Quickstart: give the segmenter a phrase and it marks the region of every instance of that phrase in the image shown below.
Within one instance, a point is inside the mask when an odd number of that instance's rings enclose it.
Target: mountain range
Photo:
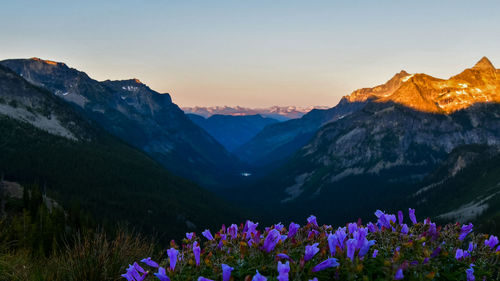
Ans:
[[[210,135],[191,121],[178,106],[173,103],[169,94],[161,94],[154,91],[137,79],[99,82],[91,78],[85,73],[69,67],[63,63],[35,58],[30,59],[16,59],[1,61],[0,64],[11,69],[32,84],[45,88],[56,96],[69,103],[88,118],[98,123],[107,131],[137,148],[145,152],[169,170],[181,176],[192,180],[206,187],[215,188],[221,186],[229,179],[237,176],[240,164],[237,158],[232,155]]]
[[[59,202],[68,210],[77,208],[97,219],[102,224],[115,226],[119,222],[126,222],[135,229],[150,233],[156,232],[164,233],[165,237],[180,236],[188,229],[194,230],[213,225],[236,214],[236,209],[230,215],[223,212],[229,205],[211,193],[191,182],[174,175],[142,152],[110,134],[94,120],[88,117],[76,107],[71,106],[58,95],[30,83],[9,69],[0,65],[0,149],[0,171],[2,178],[28,185],[35,184],[42,186],[49,196]]]
[[[500,73],[487,58],[482,58],[477,64],[448,79],[439,79],[423,74],[411,74],[401,71],[386,83],[375,87],[357,90],[342,99],[336,107],[319,113],[324,119],[316,123],[318,130],[312,130],[304,145],[298,144],[288,152],[289,158],[272,172],[251,187],[252,194],[266,194],[266,203],[262,203],[262,198],[256,198],[251,204],[272,205],[274,214],[287,209],[281,214],[286,218],[304,216],[313,210],[320,216],[333,221],[343,221],[353,213],[369,215],[373,209],[404,207],[401,202],[416,204],[413,195],[418,192],[419,201],[430,205],[441,204],[442,208],[431,214],[442,218],[465,206],[484,205],[483,199],[498,201],[499,194],[492,191],[499,188],[500,175],[489,174],[497,182],[488,181],[489,186],[474,196],[457,192],[453,194],[463,206],[437,202],[439,195],[431,188],[423,188],[428,185],[439,186],[440,190],[452,188],[442,185],[451,182],[453,178],[467,172],[467,165],[475,161],[465,161],[470,153],[467,148],[479,146],[488,151],[487,155],[496,155],[500,141]],[[304,124],[309,114],[301,118],[268,126],[251,141],[261,138],[266,140],[285,139],[290,144],[303,133],[298,129],[312,127]],[[468,176],[468,186],[474,186],[476,180]],[[446,162],[452,164],[448,171],[442,167]],[[477,211],[471,218],[479,217],[482,212]],[[436,194],[431,202],[427,195]],[[440,176],[430,180],[440,170]],[[246,191],[245,200],[250,200]],[[293,121],[298,125],[290,125]],[[269,132],[263,137],[265,130]]]
[[[258,114],[264,117],[268,117],[282,121],[299,118],[310,111],[314,109],[326,109],[326,106],[311,106],[307,107],[289,106],[274,106],[266,108],[252,108],[237,106],[233,107],[227,106],[219,106],[207,107],[197,106],[195,107],[182,107],[182,110],[187,113],[190,113],[200,115],[206,118],[208,118],[213,115],[230,115],[234,116],[249,115],[256,115]]]
[[[373,210],[384,208],[390,211],[400,208],[417,207],[426,215],[438,220],[476,220],[482,228],[490,227],[487,232],[500,232],[500,226],[494,224],[500,217],[500,72],[485,56],[475,65],[448,79],[440,79],[425,74],[400,71],[385,83],[374,87],[359,89],[344,97],[333,108],[316,108],[309,111],[297,107],[260,109],[222,107],[181,109],[171,101],[170,94],[160,94],[136,79],[100,82],[65,64],[36,58],[0,61],[0,125],[3,133],[0,137],[0,168],[10,180],[21,182],[42,182],[48,185],[52,197],[66,205],[78,203],[95,214],[102,214],[109,221],[129,221],[151,231],[167,228],[154,223],[165,217],[175,221],[166,232],[178,234],[184,231],[238,216],[241,210],[227,204],[228,199],[264,221],[293,220],[314,214],[332,223],[361,218],[371,218]],[[221,199],[192,182],[217,192]]]
[[[205,130],[227,149],[228,151],[233,152],[234,150],[250,140],[265,127],[268,125],[278,123],[279,121],[275,119],[261,116],[260,114],[252,115],[223,115],[217,114],[206,118],[200,115],[194,114],[187,114],[188,117],[196,124]]]

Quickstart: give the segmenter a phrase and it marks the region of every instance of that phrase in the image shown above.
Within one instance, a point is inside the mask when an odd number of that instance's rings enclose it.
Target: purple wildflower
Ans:
[[[415,209],[409,208],[409,214],[410,220],[411,220],[413,224],[417,224],[417,222],[415,214]]]
[[[191,233],[186,233],[186,237],[188,240],[192,240],[192,239],[194,236],[194,232],[189,232]]]
[[[490,238],[485,241],[485,245],[490,247],[491,249],[495,249],[494,248],[499,242],[498,237],[497,237],[493,235],[491,236],[490,237]]]
[[[369,231],[373,233],[378,231],[378,228],[371,222],[370,221],[367,225],[367,227],[369,230]]]
[[[478,245],[472,242],[470,242],[468,248],[468,252],[473,252],[477,246]]]
[[[148,258],[143,259],[140,261],[148,265],[149,266],[157,268],[159,267],[158,263],[157,263],[150,258],[152,257],[148,257]]]
[[[346,241],[347,251],[347,257],[352,261],[354,260],[354,256],[357,242],[355,239],[350,239]]]
[[[358,228],[358,225],[355,223],[349,223],[347,227],[348,229],[349,234],[351,234],[355,232]]]
[[[316,219],[317,218],[313,215],[310,215],[307,219],[308,224],[316,226],[318,226]]]
[[[338,240],[338,244],[340,248],[344,248],[344,242],[347,236],[346,232],[346,228],[344,227],[342,228],[338,228],[336,232],[335,231],[335,236],[336,236]]]
[[[375,213],[378,219],[378,224],[386,228],[392,228],[391,223],[392,222],[396,223],[396,219],[395,215],[387,214],[386,215],[383,211],[377,210]]]
[[[198,242],[195,241],[193,244],[193,252],[196,264],[198,267],[200,264],[200,258],[201,250],[199,246],[198,247]]]
[[[471,264],[469,269],[466,270],[466,273],[467,281],[475,281],[474,271],[473,266],[475,265]]]
[[[406,225],[408,224],[403,224],[402,226],[401,233],[406,234],[404,235],[408,234],[409,230],[408,226]]]
[[[170,281],[170,278],[166,275],[166,271],[165,268],[161,267],[159,267],[158,273],[154,273],[155,276],[161,281]]]
[[[288,235],[287,236],[289,239],[295,236],[297,232],[300,227],[300,225],[292,222],[293,223],[290,223],[288,231]]]
[[[232,224],[228,229],[228,232],[232,239],[235,239],[237,236],[238,232],[238,228],[236,224]]]
[[[282,259],[291,260],[291,258],[287,255],[283,253],[280,253],[276,255],[277,258]]]
[[[365,237],[367,236],[368,232],[369,231],[365,228],[360,228],[354,232],[353,237],[353,238],[357,240],[357,242],[356,249],[360,249],[365,243]]]
[[[455,259],[458,260],[459,260],[463,258],[464,256],[464,251],[462,249],[458,249],[456,250]]]
[[[316,272],[324,270],[331,267],[335,267],[339,265],[339,264],[335,258],[328,258],[328,259],[320,263],[314,267],[312,268],[312,272]]]
[[[375,249],[372,255],[372,258],[376,258],[378,254],[379,251],[376,249]]]
[[[398,221],[401,226],[403,223],[403,212],[399,210],[398,213]]]
[[[251,234],[256,234],[257,230],[255,229],[257,228],[259,223],[255,223],[251,221],[248,220],[246,224],[246,232],[247,238],[250,238],[251,236]]]
[[[136,262],[134,262],[133,266],[137,271],[141,273],[145,273],[146,271]]]
[[[222,271],[223,281],[229,281],[231,276],[231,272],[235,269],[234,268],[229,266],[225,264],[222,264],[221,267],[222,267]]]
[[[214,239],[210,231],[211,230],[206,229],[206,230],[202,232],[202,234],[205,238],[209,240],[213,240]]]
[[[209,279],[201,276],[196,280],[199,281],[213,281],[215,280]]]
[[[394,277],[395,280],[400,280],[404,278],[403,271],[401,267],[396,273]]]
[[[132,280],[140,279],[141,277],[139,273],[137,271],[133,265],[129,265],[129,266],[125,275],[126,275],[132,278]]]
[[[373,246],[375,244],[375,240],[368,240],[365,238],[364,237],[362,246],[360,248],[358,255],[361,257],[365,256],[368,252],[371,246]]]
[[[461,231],[459,236],[459,240],[463,241],[467,235],[471,232],[472,232],[473,226],[472,222],[467,225],[463,225],[461,228]]]
[[[317,281],[319,280],[315,277],[312,279],[308,281]]]
[[[319,246],[319,243],[315,243],[312,245],[307,245],[305,248],[304,262],[305,260],[306,262],[313,258],[319,251],[318,244]]]
[[[256,274],[253,276],[252,281],[267,281],[267,278],[261,275],[258,270],[256,270]]]
[[[277,279],[279,280],[277,281],[288,281],[289,279],[289,274],[290,268],[289,261],[285,261],[287,262],[284,264],[279,261],[278,264],[277,268],[279,275]]]
[[[327,239],[330,252],[330,253],[332,256],[335,255],[336,251],[336,249],[338,242],[337,236],[334,234],[329,234]]]
[[[120,276],[126,279],[128,280],[126,281],[135,281],[135,280],[132,275],[128,272],[124,273],[126,274],[121,274]]]
[[[272,251],[278,243],[281,237],[281,235],[279,231],[275,229],[272,229],[268,234],[264,242],[263,249],[268,253]]]
[[[178,256],[179,251],[174,248],[171,248],[167,250],[167,254],[169,258],[170,264],[170,269],[173,271],[175,268]]]
[[[281,232],[283,230],[284,226],[281,222],[279,223],[274,225],[274,228]]]
[[[440,254],[441,250],[440,246],[439,248],[438,246],[433,252],[431,255],[431,258],[435,258],[436,257]]]

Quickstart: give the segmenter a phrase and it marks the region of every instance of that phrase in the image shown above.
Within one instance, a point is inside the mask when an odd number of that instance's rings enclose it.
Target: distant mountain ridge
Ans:
[[[267,125],[278,123],[279,121],[275,119],[267,117],[263,117],[259,114],[255,115],[221,115],[217,114],[206,118],[202,116],[194,114],[187,114],[192,121],[199,126],[204,129],[229,151],[232,152],[237,148],[248,141],[264,128]]]
[[[300,148],[282,165],[252,187],[252,192],[259,194],[266,192],[268,198],[276,204],[282,204],[280,209],[293,210],[303,216],[315,209],[316,214],[340,220],[349,215],[341,208],[348,208],[351,214],[356,207],[361,214],[375,208],[389,208],[397,206],[398,202],[416,189],[446,161],[452,152],[466,146],[477,145],[491,147],[494,151],[500,144],[500,71],[494,68],[489,60],[483,58],[474,66],[449,79],[439,79],[423,74],[410,75],[402,70],[386,83],[375,87],[358,90],[343,98],[337,106],[321,113],[339,111],[347,106],[357,106],[345,114],[333,116],[326,120],[305,145]],[[305,119],[307,115],[300,119],[276,124],[267,137],[274,134],[274,138],[304,127],[296,121]],[[276,128],[290,126],[284,134]],[[250,142],[255,142],[259,135]]]
[[[268,164],[272,161],[279,161],[289,157],[309,141],[321,126],[335,121],[361,109],[369,102],[388,103],[396,103],[422,112],[449,114],[468,107],[477,103],[500,102],[500,86],[498,78],[500,73],[487,58],[483,57],[474,67],[465,70],[461,73],[448,79],[439,79],[423,74],[410,74],[403,70],[396,74],[385,83],[371,88],[364,88],[357,90],[342,98],[337,106],[324,110],[315,110],[296,120],[292,120],[270,126],[236,150],[239,157],[246,162],[262,165]]]
[[[123,222],[129,223],[135,229],[150,233],[165,233],[170,240],[174,236],[180,237],[188,230],[201,229],[216,224],[234,214],[236,210],[229,214],[224,211],[227,205],[218,199],[210,192],[182,178],[175,176],[145,154],[106,132],[103,128],[61,98],[49,91],[31,84],[8,68],[0,65],[0,174],[6,179],[22,183],[43,185],[50,196],[67,209],[78,206],[86,213],[90,213],[101,224]],[[169,223],[161,223],[164,219]]]
[[[212,137],[190,120],[178,106],[173,103],[169,94],[161,94],[154,91],[136,79],[98,82],[83,72],[70,68],[66,64],[34,58],[31,59],[15,59],[2,61],[0,64],[11,69],[33,84],[45,88],[64,100],[73,105],[85,115],[99,124],[111,133],[145,152],[168,169],[179,175],[193,180],[204,186],[214,188],[226,182],[232,176],[237,177],[239,161],[234,157]]]
[[[311,106],[307,107],[291,106],[274,106],[266,108],[252,108],[237,106],[233,107],[227,106],[217,106],[207,107],[197,106],[195,107],[182,107],[182,110],[186,112],[203,116],[206,118],[208,118],[213,115],[231,115],[235,116],[256,115],[258,114],[264,117],[268,117],[276,119],[282,121],[290,119],[294,119],[302,117],[305,114],[314,109],[324,109],[329,107],[323,106]]]

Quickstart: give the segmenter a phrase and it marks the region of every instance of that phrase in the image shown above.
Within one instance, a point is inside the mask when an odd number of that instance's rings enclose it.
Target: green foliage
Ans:
[[[154,255],[158,254],[156,242],[139,234],[127,231],[123,228],[118,228],[114,231],[94,230],[93,226],[87,225],[80,214],[75,210],[66,212],[58,207],[47,208],[42,193],[36,184],[24,189],[22,200],[10,200],[8,206],[8,216],[0,221],[0,281],[9,280],[59,280],[63,281],[96,280],[116,280],[126,263],[132,259],[137,259],[145,254]]]
[[[24,123],[0,116],[0,132],[8,132],[0,135],[0,170],[4,171],[7,179],[24,183],[40,182],[47,187],[47,194],[70,211],[81,209],[87,211],[102,224],[106,227],[113,228],[117,222],[125,222],[145,233],[159,232],[169,239],[183,235],[191,223],[200,229],[218,224],[221,221],[238,218],[237,212],[226,212],[227,208],[233,208],[206,191],[189,182],[171,174],[158,164],[140,152],[104,133],[97,135],[90,141],[73,141],[44,132]],[[76,220],[85,219],[85,214],[77,211],[82,217],[72,217]]]

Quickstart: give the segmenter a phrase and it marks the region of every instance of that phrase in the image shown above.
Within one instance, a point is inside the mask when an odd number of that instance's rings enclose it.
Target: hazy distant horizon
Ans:
[[[499,3],[494,1],[421,1],[417,3],[393,1],[354,1],[346,2],[324,1],[254,1],[250,2],[218,1],[89,1],[82,3],[55,0],[36,2],[21,0],[4,2],[0,15],[0,23],[5,26],[0,47],[0,59],[39,57],[45,59],[65,62],[69,66],[83,71],[96,80],[119,80],[137,78],[158,92],[169,92],[175,103],[182,107],[227,105],[260,108],[272,106],[334,106],[344,96],[359,88],[370,87],[384,82],[403,69],[410,73],[424,73],[441,78],[447,78],[472,65],[485,55],[494,63],[500,63]]]

